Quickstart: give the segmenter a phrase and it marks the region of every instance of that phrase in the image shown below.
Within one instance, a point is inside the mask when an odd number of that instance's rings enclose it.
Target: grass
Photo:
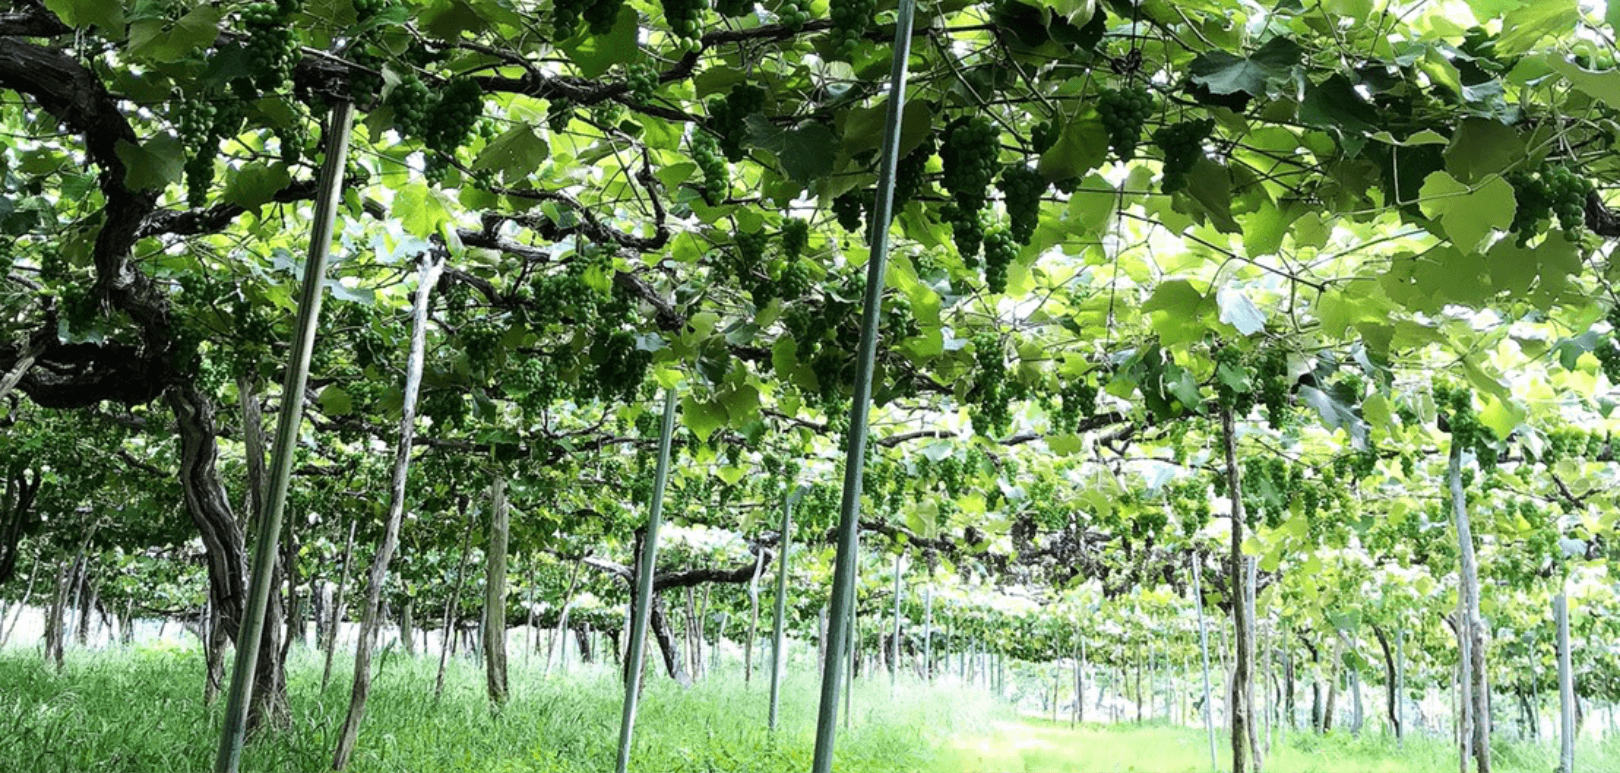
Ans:
[[[512,698],[502,714],[488,711],[481,670],[469,660],[452,659],[444,698],[435,705],[431,688],[437,661],[384,655],[351,771],[399,773],[569,773],[612,769],[622,693],[612,669],[575,666],[571,673],[543,678],[536,662],[513,661]],[[0,653],[0,771],[153,773],[210,769],[219,731],[219,709],[201,706],[202,659],[194,649],[168,647],[72,654],[61,676],[42,666],[36,652]],[[1081,726],[1017,718],[976,690],[903,683],[897,699],[891,701],[887,678],[858,682],[852,728],[840,732],[836,769],[842,773],[1002,773],[1205,773],[1209,768],[1207,741],[1199,729],[1157,725]],[[659,676],[648,685],[639,716],[631,769],[651,773],[805,771],[810,764],[818,686],[808,663],[784,684],[781,731],[773,736],[764,728],[768,688],[764,678],[746,686],[732,667],[686,690]],[[305,773],[325,770],[349,698],[347,668],[338,668],[327,690],[319,690],[320,660],[300,651],[289,666],[292,727],[254,740],[244,754],[243,771]],[[1324,737],[1292,732],[1271,750],[1267,773],[1436,773],[1456,769],[1455,755],[1442,739],[1410,738],[1402,749],[1373,732],[1357,738],[1337,732]],[[1493,756],[1497,773],[1546,773],[1554,768],[1553,748],[1497,740]],[[1580,773],[1620,773],[1620,745],[1588,743],[1577,749]],[[1229,749],[1223,736],[1217,749],[1224,760]]]
[[[1085,725],[1072,731],[1067,725],[1040,720],[995,721],[990,734],[954,741],[934,764],[940,773],[1030,772],[1035,773],[1207,773],[1210,769],[1207,738],[1201,730],[1167,725]],[[1324,736],[1301,733],[1288,733],[1285,742],[1274,744],[1265,761],[1265,773],[1440,773],[1457,770],[1457,755],[1443,739],[1410,738],[1398,749],[1393,740],[1370,732],[1358,738],[1337,730]],[[1548,773],[1556,768],[1556,749],[1550,746],[1507,742],[1498,738],[1493,745],[1493,770],[1497,773]],[[1577,747],[1577,770],[1583,773],[1620,773],[1620,748],[1593,742]],[[1217,755],[1229,770],[1230,737],[1222,734],[1217,738]]]
[[[383,659],[351,770],[361,773],[539,772],[566,773],[612,769],[623,693],[612,669],[575,666],[569,675],[542,678],[537,661],[526,669],[520,655],[513,664],[511,701],[498,716],[487,710],[482,673],[474,662],[452,659],[444,697],[436,706],[431,692],[437,662],[391,653]],[[152,773],[210,769],[219,731],[221,709],[201,705],[203,662],[195,650],[169,648],[72,654],[61,676],[42,666],[36,653],[16,650],[0,655],[0,771]],[[640,705],[631,769],[662,773],[807,770],[812,756],[817,683],[812,674],[785,680],[780,731],[774,736],[765,729],[769,682],[759,678],[747,686],[732,670],[683,690],[661,676],[650,681]],[[988,732],[993,706],[983,695],[949,688],[911,684],[891,703],[887,680],[857,682],[852,729],[839,735],[836,769],[849,772],[929,771],[950,738]],[[327,768],[348,700],[348,668],[337,668],[326,691],[319,690],[320,660],[309,654],[296,654],[288,667],[292,728],[255,739],[244,753],[242,770],[309,773]]]

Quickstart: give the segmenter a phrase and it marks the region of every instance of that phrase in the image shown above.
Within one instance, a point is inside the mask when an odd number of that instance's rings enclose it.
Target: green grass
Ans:
[[[1207,773],[1210,769],[1208,743],[1202,730],[1162,725],[1085,725],[1071,731],[1066,724],[1024,720],[995,722],[990,734],[955,740],[935,763],[937,773],[1029,772],[1034,773]],[[1455,752],[1441,739],[1409,738],[1401,749],[1392,740],[1369,732],[1357,738],[1337,730],[1323,737],[1299,732],[1286,734],[1286,742],[1274,744],[1265,762],[1265,773],[1442,773],[1458,769]],[[1550,773],[1556,765],[1556,751],[1552,746],[1512,743],[1499,739],[1493,746],[1493,770],[1499,773]],[[1581,773],[1620,773],[1620,748],[1593,742],[1577,747],[1577,770]],[[1229,770],[1229,736],[1222,734],[1217,739],[1217,755]]]
[[[488,711],[481,670],[468,660],[452,659],[444,700],[435,705],[431,692],[437,661],[387,653],[382,662],[351,771],[397,773],[569,773],[612,769],[622,696],[615,674],[605,667],[575,667],[570,674],[542,678],[538,660],[526,665],[519,654],[513,664],[511,701],[499,716]],[[62,676],[42,666],[35,652],[0,653],[0,771],[156,773],[210,769],[219,730],[219,709],[201,706],[202,660],[196,650],[152,648],[103,653],[73,653]],[[902,683],[898,699],[890,700],[887,678],[858,682],[852,730],[839,732],[837,771],[841,773],[981,773],[1015,771],[1038,773],[1207,773],[1208,746],[1200,730],[1160,725],[1081,726],[1017,718],[976,691]],[[809,664],[785,683],[781,731],[773,736],[764,729],[768,687],[763,678],[744,686],[735,665],[687,690],[660,676],[648,684],[639,718],[631,769],[651,773],[806,771],[811,758],[817,684]],[[318,690],[320,660],[300,652],[289,666],[292,728],[255,739],[244,755],[243,771],[305,773],[325,770],[348,699],[347,658],[324,694]],[[1355,738],[1338,732],[1322,737],[1293,732],[1273,748],[1265,769],[1269,773],[1440,773],[1456,769],[1455,755],[1440,739],[1409,739],[1403,750],[1374,732]],[[1497,773],[1547,773],[1554,768],[1553,748],[1497,740],[1493,756]],[[1620,773],[1620,745],[1588,743],[1578,748],[1579,773]],[[1218,753],[1229,754],[1222,736]]]
[[[437,662],[388,654],[375,684],[351,771],[400,773],[601,771],[613,768],[623,691],[609,668],[576,666],[569,675],[541,678],[538,659],[527,669],[514,652],[511,701],[500,715],[492,715],[485,700],[482,673],[473,662],[452,658],[444,699],[435,705],[431,691]],[[99,771],[167,773],[210,769],[219,731],[220,709],[201,706],[203,662],[195,650],[143,649],[125,652],[71,654],[62,676],[42,666],[36,653],[17,651],[0,654],[0,771]],[[648,683],[639,714],[631,769],[659,773],[807,770],[811,759],[817,685],[812,673],[785,680],[780,732],[773,737],[765,728],[769,683],[760,678],[745,686],[732,662],[726,673],[684,690],[660,675]],[[989,732],[990,701],[971,692],[906,685],[900,700],[890,702],[887,679],[857,682],[853,729],[839,734],[837,770],[848,772],[928,771],[951,738]],[[326,769],[348,699],[348,667],[334,668],[333,683],[319,692],[320,661],[299,653],[288,668],[293,727],[255,739],[244,753],[243,770],[309,773]]]

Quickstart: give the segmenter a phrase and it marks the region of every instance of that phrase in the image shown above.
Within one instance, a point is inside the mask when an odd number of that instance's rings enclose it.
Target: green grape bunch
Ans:
[[[786,30],[795,33],[801,31],[812,18],[809,0],[783,0],[776,10],[778,24]]]
[[[289,18],[296,9],[297,3],[261,2],[250,3],[242,13],[241,19],[247,35],[244,45],[253,84],[265,92],[279,92],[290,80],[293,69],[300,57],[298,38]]]
[[[718,141],[713,135],[701,130],[694,130],[689,141],[693,158],[699,168],[702,179],[701,190],[703,200],[711,206],[718,206],[726,199],[730,191],[729,170]]]
[[[1607,338],[1599,341],[1594,348],[1593,354],[1599,361],[1602,371],[1612,384],[1620,384],[1620,304],[1616,304],[1609,311],[1606,317],[1610,330]]]
[[[660,83],[660,76],[657,68],[650,64],[641,62],[629,66],[626,71],[625,84],[630,98],[637,103],[647,103],[653,98]]]
[[[409,137],[422,137],[427,127],[430,115],[436,98],[416,72],[412,71],[404,74],[401,79],[387,97],[386,103],[393,109],[395,126],[402,135]]]
[[[484,108],[482,88],[472,78],[458,77],[449,81],[441,91],[439,98],[433,102],[424,120],[423,138],[427,148],[451,155],[466,142],[481,118]]]
[[[1121,161],[1129,161],[1134,159],[1143,128],[1153,111],[1153,100],[1147,88],[1141,84],[1122,90],[1103,88],[1097,98],[1097,110],[1109,139],[1110,146]]]
[[[766,105],[767,92],[762,88],[748,83],[738,83],[724,97],[709,101],[710,126],[720,137],[720,146],[727,160],[734,163],[742,161],[747,153],[741,142],[749,135],[746,120],[749,115],[762,112]]]
[[[871,28],[876,10],[876,0],[830,0],[830,13],[832,26],[828,33],[828,38],[832,45],[835,59],[849,61],[853,56],[866,32]]]
[[[1009,268],[1017,256],[1018,246],[1015,237],[1008,229],[997,227],[985,232],[983,239],[984,263],[984,273],[986,288],[990,293],[999,294],[1006,292]]]
[[[1514,217],[1508,229],[1516,235],[1516,244],[1522,248],[1535,236],[1541,233],[1546,223],[1555,217],[1560,226],[1569,234],[1578,234],[1584,229],[1586,200],[1595,188],[1589,180],[1578,175],[1568,165],[1546,165],[1535,171],[1520,170],[1507,173],[1502,177],[1513,187],[1516,206]]]
[[[1004,202],[1009,217],[1010,235],[1020,245],[1029,245],[1038,226],[1041,201],[1047,190],[1046,180],[1036,171],[1023,163],[1013,163],[1003,168],[998,185],[1003,194]]]
[[[1163,154],[1163,163],[1161,187],[1164,193],[1168,194],[1185,188],[1189,174],[1198,161],[1204,157],[1203,143],[1207,140],[1214,128],[1214,122],[1210,119],[1190,120],[1158,128],[1152,135],[1153,142]]]

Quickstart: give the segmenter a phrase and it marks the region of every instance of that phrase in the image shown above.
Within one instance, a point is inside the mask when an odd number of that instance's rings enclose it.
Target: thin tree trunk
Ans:
[[[751,682],[753,666],[753,653],[756,640],[759,616],[759,581],[763,569],[765,552],[763,548],[758,548],[756,556],[755,570],[748,587],[748,593],[750,605],[750,616],[745,648],[744,668],[745,674],[745,684]]]
[[[29,580],[26,586],[25,592],[16,606],[9,623],[0,615],[0,649],[4,648],[32,597],[37,579],[41,571],[40,559],[44,547],[36,547],[34,558],[30,564]]]
[[[68,602],[72,573],[76,560],[71,558],[63,561],[57,570],[56,591],[53,595],[46,615],[44,637],[44,661],[52,664],[59,673],[64,666],[63,635],[63,610]]]
[[[412,334],[407,359],[398,438],[390,482],[388,511],[385,518],[383,538],[374,555],[367,579],[367,586],[361,613],[350,702],[332,762],[333,770],[342,770],[347,766],[356,743],[371,685],[371,658],[378,634],[382,594],[389,577],[389,568],[398,545],[406,503],[406,489],[414,439],[417,407],[425,358],[425,349],[431,294],[443,265],[443,260],[430,250],[422,257],[413,304]],[[414,655],[412,636],[412,601],[407,597],[401,621],[400,632],[407,652]]]
[[[571,609],[580,573],[581,564],[576,563],[571,570],[569,584],[565,595],[564,604],[559,613],[559,618],[557,628],[558,632],[566,630],[567,619]],[[548,641],[547,655],[544,673],[549,674],[551,668],[553,652],[560,646],[566,650],[566,641],[558,642],[562,638],[560,633],[550,637]]]
[[[339,630],[343,617],[344,597],[351,564],[354,536],[358,520],[352,517],[341,559],[341,565],[338,584],[334,593],[327,632],[321,687],[323,693],[329,681],[335,651],[339,635]]]
[[[1463,449],[1453,441],[1450,452],[1448,480],[1459,546],[1460,618],[1458,622],[1459,640],[1465,644],[1462,650],[1465,666],[1462,694],[1467,706],[1464,712],[1465,728],[1472,728],[1466,746],[1471,745],[1479,773],[1490,773],[1489,720],[1488,692],[1486,688],[1485,645],[1479,609],[1480,602],[1477,563],[1461,476],[1461,460]]]
[[[1230,569],[1232,586],[1234,637],[1234,662],[1231,687],[1232,705],[1229,709],[1233,750],[1232,773],[1246,773],[1248,766],[1245,756],[1245,745],[1248,740],[1249,708],[1247,704],[1250,658],[1248,622],[1248,596],[1243,587],[1244,579],[1242,546],[1245,525],[1241,474],[1237,461],[1235,424],[1231,409],[1225,406],[1221,410],[1223,444],[1225,455],[1227,486],[1231,507]]]
[[[45,350],[42,341],[32,343],[22,352],[22,356],[16,361],[12,368],[0,377],[0,401],[4,400],[26,374],[38,357]],[[53,326],[51,335],[55,335]]]
[[[457,497],[457,504],[459,515],[466,523],[459,554],[455,578],[450,598],[446,606],[443,621],[443,639],[434,690],[435,703],[442,695],[446,667],[455,628],[459,627],[459,603],[465,572],[470,541],[475,522],[467,517],[467,501],[465,497]]]
[[[483,644],[488,695],[493,706],[498,709],[504,705],[508,691],[506,635],[507,558],[510,514],[507,499],[505,473],[497,469],[491,489],[490,523],[486,561],[486,578],[484,608],[484,633]]]

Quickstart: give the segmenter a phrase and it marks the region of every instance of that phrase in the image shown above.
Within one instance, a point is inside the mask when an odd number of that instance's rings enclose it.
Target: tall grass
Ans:
[[[613,764],[622,694],[615,670],[602,666],[577,666],[568,674],[542,678],[538,664],[513,663],[511,700],[502,712],[491,713],[478,665],[452,658],[444,696],[436,702],[431,691],[436,660],[411,658],[391,649],[382,658],[352,769],[358,773],[545,772],[603,771]],[[219,732],[220,710],[201,706],[203,663],[197,651],[170,647],[72,654],[61,676],[42,666],[37,656],[15,651],[0,655],[0,771],[90,771],[166,773],[209,769]],[[641,702],[632,769],[660,773],[807,770],[812,752],[817,685],[813,673],[791,675],[784,684],[780,731],[773,736],[765,727],[769,683],[757,677],[750,686],[728,671],[684,690],[663,677],[652,677]],[[951,688],[906,683],[892,702],[886,678],[857,682],[851,729],[840,734],[837,758],[840,772],[928,770],[949,738],[988,732],[993,705],[980,694]],[[319,688],[320,662],[316,656],[295,650],[288,667],[292,723],[286,731],[265,733],[251,742],[243,757],[243,770],[309,773],[327,769],[348,700],[348,674],[340,668],[324,693]]]

